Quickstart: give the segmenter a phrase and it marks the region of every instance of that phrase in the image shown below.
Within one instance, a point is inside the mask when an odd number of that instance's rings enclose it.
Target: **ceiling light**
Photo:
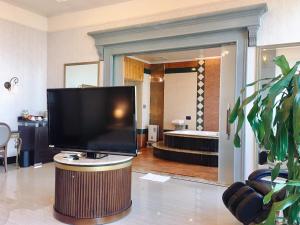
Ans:
[[[56,0],[56,2],[60,3],[67,2],[69,0]]]
[[[230,53],[228,52],[230,51],[226,50],[224,51],[223,51],[221,55],[223,56],[221,57],[224,57]]]
[[[267,60],[267,56],[265,55],[263,55],[263,61],[266,62]]]

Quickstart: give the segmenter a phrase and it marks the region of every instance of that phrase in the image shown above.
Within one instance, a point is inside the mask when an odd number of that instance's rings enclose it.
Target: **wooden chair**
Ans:
[[[4,123],[0,123],[0,158],[3,158],[5,172],[7,172],[7,144],[9,140],[11,135],[11,131],[10,127],[6,124]]]

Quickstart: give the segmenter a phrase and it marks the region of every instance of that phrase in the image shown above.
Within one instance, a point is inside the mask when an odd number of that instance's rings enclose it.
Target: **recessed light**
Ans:
[[[67,2],[69,0],[56,0],[56,2],[60,3]]]

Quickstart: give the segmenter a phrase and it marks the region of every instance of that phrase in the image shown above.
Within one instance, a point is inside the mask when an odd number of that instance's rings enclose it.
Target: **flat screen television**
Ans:
[[[93,152],[126,155],[136,155],[137,151],[136,128],[135,87],[129,86],[121,87],[80,88],[54,89],[47,89],[47,96],[48,120],[49,147],[61,149],[65,151],[74,151]]]

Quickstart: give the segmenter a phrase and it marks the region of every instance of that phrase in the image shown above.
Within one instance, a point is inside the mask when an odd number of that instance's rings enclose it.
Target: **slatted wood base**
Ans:
[[[101,171],[72,171],[56,167],[55,194],[54,214],[56,218],[65,223],[80,224],[88,224],[87,221],[95,221],[103,223],[111,222],[118,219],[126,214],[131,205],[131,166],[115,170]]]

